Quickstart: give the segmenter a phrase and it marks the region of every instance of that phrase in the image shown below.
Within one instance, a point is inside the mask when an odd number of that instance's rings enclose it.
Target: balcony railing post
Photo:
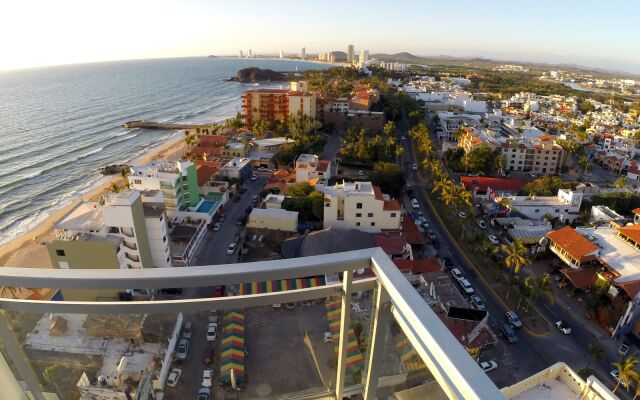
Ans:
[[[375,307],[372,313],[372,321],[371,340],[368,352],[368,358],[365,382],[365,387],[363,396],[364,400],[376,400],[376,395],[381,359],[384,352],[386,327],[388,326],[390,314],[389,307],[389,299],[388,292],[379,282],[376,291]]]
[[[336,400],[342,400],[344,391],[346,365],[348,338],[348,332],[350,325],[351,301],[353,271],[350,269],[343,273],[341,310],[340,321],[340,334],[337,365],[336,392]]]
[[[10,358],[21,377],[25,382],[28,389],[35,400],[46,400],[42,392],[40,384],[27,360],[25,353],[11,329],[9,321],[6,315],[6,311],[0,310],[0,339],[4,345]]]

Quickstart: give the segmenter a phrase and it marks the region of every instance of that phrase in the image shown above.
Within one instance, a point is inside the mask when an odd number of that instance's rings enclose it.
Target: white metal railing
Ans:
[[[260,294],[213,298],[194,298],[174,300],[113,302],[50,301],[6,299],[0,297],[0,309],[23,312],[60,313],[107,313],[120,314],[192,312],[216,309],[220,310],[301,301],[339,295],[343,300],[343,309],[348,309],[352,292],[376,289],[378,301],[372,320],[374,329],[364,385],[366,400],[375,400],[380,356],[384,348],[384,335],[380,333],[382,316],[390,311],[449,399],[505,399],[502,394],[405,278],[385,253],[379,247],[348,252],[282,260],[181,268],[158,268],[131,270],[80,269],[69,270],[57,269],[17,268],[7,267],[0,269],[0,286],[47,288],[125,289],[132,287],[156,288],[179,287],[199,287],[296,278],[335,273],[343,273],[343,282],[318,287]],[[344,392],[344,378],[339,376],[346,362],[345,352],[340,351],[338,374],[335,394],[339,399]],[[353,269],[371,268],[377,277],[351,282]],[[341,318],[341,332],[345,331],[348,318]],[[30,388],[36,399],[43,399],[35,388]],[[382,306],[386,298],[388,307]]]

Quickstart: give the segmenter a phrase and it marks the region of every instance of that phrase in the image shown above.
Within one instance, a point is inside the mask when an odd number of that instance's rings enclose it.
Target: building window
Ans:
[[[356,218],[358,218],[362,217],[362,214],[360,213],[356,213]]]
[[[356,226],[360,226],[360,222],[356,222]]]
[[[56,255],[62,257],[66,256],[65,255],[65,251],[60,249],[56,249]]]
[[[167,256],[166,262],[169,263],[170,262],[170,258],[168,257]]]
[[[396,217],[396,213],[391,213],[390,216],[391,218],[395,218]]]
[[[541,211],[539,209],[535,209],[535,213],[539,213]]]
[[[363,207],[362,203],[356,203],[356,208],[358,209],[362,209]]]
[[[135,179],[134,182],[134,184],[138,184],[138,185],[142,184],[142,181],[139,179]]]
[[[166,243],[166,235],[162,237],[164,238],[162,239],[164,243],[165,241]]]
[[[371,222],[371,225],[372,227],[375,226],[375,222]]]
[[[372,213],[368,213],[368,217],[371,218],[375,215]]]
[[[555,209],[555,213],[559,213],[560,210],[559,209]]]

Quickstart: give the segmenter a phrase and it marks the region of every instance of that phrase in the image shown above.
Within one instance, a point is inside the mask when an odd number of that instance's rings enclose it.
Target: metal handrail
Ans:
[[[135,287],[155,288],[172,287],[197,287],[292,278],[349,271],[370,267],[377,277],[353,281],[350,291],[370,290],[377,285],[388,293],[392,308],[392,314],[449,399],[504,399],[503,395],[474,361],[453,335],[414,289],[380,247],[341,253],[281,260],[180,268],[155,268],[134,270],[70,269],[0,268],[0,286],[109,289]],[[217,298],[196,298],[176,300],[116,302],[83,302],[0,299],[0,309],[25,312],[83,313],[165,313],[246,307],[306,300],[343,294],[344,286],[337,283],[313,288],[268,293]]]

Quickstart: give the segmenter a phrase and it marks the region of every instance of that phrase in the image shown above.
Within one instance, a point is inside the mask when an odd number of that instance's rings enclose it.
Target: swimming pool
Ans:
[[[215,207],[217,202],[209,200],[202,200],[199,204],[196,209],[196,212],[206,213],[210,213],[211,210]]]

